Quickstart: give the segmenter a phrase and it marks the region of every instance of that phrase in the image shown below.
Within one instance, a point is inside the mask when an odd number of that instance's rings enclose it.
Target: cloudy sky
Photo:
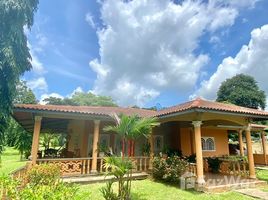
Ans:
[[[255,77],[261,87],[268,95],[268,85],[266,81],[268,73],[268,0],[207,0],[203,1],[179,0],[87,0],[40,0],[39,9],[35,16],[35,23],[31,30],[27,30],[28,42],[32,57],[33,70],[24,74],[23,78],[34,91],[39,100],[49,96],[63,97],[69,96],[75,91],[91,91],[96,94],[111,96],[116,100],[119,105],[127,106],[136,105],[149,107],[158,104],[165,106],[177,104],[198,96],[208,99],[214,100],[218,89],[222,81],[239,73],[249,74]]]

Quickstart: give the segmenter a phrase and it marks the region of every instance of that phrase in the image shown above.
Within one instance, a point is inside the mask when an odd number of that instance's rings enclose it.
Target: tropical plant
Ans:
[[[130,199],[131,185],[131,177],[132,173],[133,165],[132,161],[129,159],[125,159],[118,157],[113,157],[115,156],[111,157],[106,157],[104,161],[103,167],[108,171],[106,175],[111,175],[115,177],[116,178],[116,182],[118,182],[118,187],[117,198],[115,199],[123,200]],[[115,182],[111,182],[106,185],[106,187],[102,188],[101,191],[106,200],[110,200],[114,199],[115,194],[112,189],[112,184]]]
[[[52,164],[40,164],[42,165],[37,165],[32,168],[28,171],[26,176],[27,182],[31,185],[40,185],[38,184],[45,185],[54,185],[59,181],[61,173],[60,171],[60,167],[58,165]]]
[[[14,147],[19,151],[21,155],[21,159],[22,159],[24,155],[24,158],[28,158],[30,155],[31,148],[32,142],[32,134],[31,134],[26,131],[21,127],[20,127],[16,130],[18,131],[17,133],[15,142]]]
[[[33,200],[55,200],[68,199],[81,200],[90,199],[89,194],[87,193],[81,194],[77,191],[79,190],[78,186],[71,184],[65,183],[59,180],[55,183],[51,184],[44,184],[40,183],[35,185],[31,184],[22,185],[20,180],[15,180],[13,179],[9,176],[3,176],[1,177],[0,178],[0,199],[6,199]]]
[[[171,156],[173,157],[166,157],[168,158],[160,157],[155,157],[153,160],[153,168],[152,173],[154,178],[158,180],[163,180],[169,182],[179,182],[181,175],[183,175],[185,172],[188,164],[186,160],[179,158],[181,157],[175,156]]]
[[[117,124],[113,126],[106,126],[103,131],[109,131],[117,133],[122,139],[122,157],[124,157],[125,147],[125,143],[127,139],[128,142],[128,156],[134,156],[135,148],[135,142],[138,138],[143,136],[147,138],[152,132],[152,128],[159,125],[159,123],[156,118],[140,118],[136,115],[129,116],[125,115],[121,115],[120,118],[115,117],[117,122]]]
[[[222,162],[218,157],[208,157],[207,159],[208,165],[212,172],[214,173],[218,173],[220,168],[220,166]]]
[[[7,125],[4,132],[5,138],[5,145],[9,146],[14,147],[20,151],[21,155],[21,160],[23,156],[23,154],[26,159],[30,154],[32,138],[32,134],[28,133],[25,129],[24,130],[18,122],[16,122],[11,116],[6,119],[6,123]],[[16,95],[13,101],[13,103],[20,104],[33,104],[37,103],[37,101],[34,94],[30,88],[28,88],[25,81],[20,81],[16,86]]]
[[[7,125],[7,121],[10,115],[12,107],[12,103],[15,96],[16,90],[16,85],[19,80],[20,76],[26,71],[31,70],[31,58],[28,46],[27,45],[27,40],[25,32],[25,28],[30,28],[33,24],[34,17],[33,14],[37,10],[38,0],[7,0],[3,1],[0,1],[0,42],[0,61],[1,59],[0,66],[0,154],[3,144],[4,146],[4,131]]]

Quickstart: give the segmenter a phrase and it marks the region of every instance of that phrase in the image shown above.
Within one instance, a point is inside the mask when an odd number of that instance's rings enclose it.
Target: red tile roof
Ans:
[[[268,118],[268,112],[267,112],[260,110],[242,107],[231,104],[215,102],[206,100],[199,98],[179,105],[174,106],[158,111],[157,115],[155,116],[162,116],[185,111],[195,109],[200,109],[217,111],[228,112],[244,114],[254,115],[263,116],[267,116]]]
[[[268,112],[260,110],[247,108],[229,104],[209,101],[198,98],[198,99],[174,106],[158,111],[134,108],[112,107],[90,106],[74,106],[52,105],[42,105],[36,104],[38,105],[28,104],[21,104],[15,105],[15,111],[19,109],[42,111],[62,112],[71,113],[91,114],[96,115],[102,115],[111,116],[113,113],[131,115],[136,114],[141,117],[146,117],[155,116],[159,117],[167,115],[195,109],[199,109],[217,111],[236,113],[268,117]]]
[[[103,115],[110,116],[114,113],[119,114],[132,115],[136,114],[141,117],[147,117],[152,116],[156,114],[156,111],[143,109],[133,108],[114,107],[94,106],[75,106],[55,105],[50,105],[30,104],[19,104],[15,105],[15,110],[17,109],[43,111],[61,112],[70,113],[90,114],[97,115]]]

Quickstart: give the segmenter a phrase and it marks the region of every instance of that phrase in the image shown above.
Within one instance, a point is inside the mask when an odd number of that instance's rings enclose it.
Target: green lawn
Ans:
[[[0,169],[0,175],[5,174],[7,174],[16,169],[24,165],[25,165],[26,162],[24,161],[20,161],[20,156],[18,151],[12,148],[8,147],[6,147],[4,152],[3,153],[1,157],[1,161],[2,161]]]
[[[257,169],[256,171],[257,177],[258,179],[263,180],[267,182],[268,182],[268,170],[263,170]]]
[[[228,192],[217,194],[209,194],[201,193],[193,191],[187,191],[179,189],[178,187],[152,181],[148,179],[147,180],[137,181],[132,181],[132,196],[134,200],[155,200],[170,199],[168,200],[182,199],[201,200],[199,199],[209,200],[213,199],[217,200],[230,199],[240,200],[245,199],[252,199],[237,193],[233,192]],[[24,165],[26,163],[20,161],[20,156],[17,150],[7,147],[2,156],[2,166],[0,169],[0,175],[9,173],[15,169]],[[93,200],[103,200],[100,190],[105,184],[103,183],[96,183],[98,184],[79,185],[79,193],[83,196]],[[258,178],[268,181],[268,170],[258,170],[257,173]],[[263,190],[267,191],[267,187],[264,187]]]
[[[180,199],[181,200],[187,199],[196,200],[220,200],[229,199],[242,200],[253,199],[234,192],[228,192],[217,194],[211,194],[201,193],[193,191],[188,191],[182,190],[177,187],[155,182],[148,179],[147,180],[137,181],[132,181],[132,194],[133,200],[161,200],[165,199],[174,200]],[[80,193],[86,193],[90,192],[91,199],[96,200],[104,200],[99,190],[99,189],[106,184],[98,184],[80,185]]]

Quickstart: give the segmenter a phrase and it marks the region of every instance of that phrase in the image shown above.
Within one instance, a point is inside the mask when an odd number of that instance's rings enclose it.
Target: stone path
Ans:
[[[261,191],[260,189],[255,189],[255,188],[253,189],[250,188],[246,189],[240,189],[235,191],[245,195],[255,198],[264,200],[268,200],[268,192]]]
[[[88,175],[90,176],[86,176],[68,177],[62,178],[63,182],[74,183],[78,183],[83,184],[90,183],[103,182],[105,181],[114,179],[114,176],[96,175]],[[132,179],[145,179],[149,176],[147,175],[149,174],[141,172],[143,173],[133,173],[132,175]]]

